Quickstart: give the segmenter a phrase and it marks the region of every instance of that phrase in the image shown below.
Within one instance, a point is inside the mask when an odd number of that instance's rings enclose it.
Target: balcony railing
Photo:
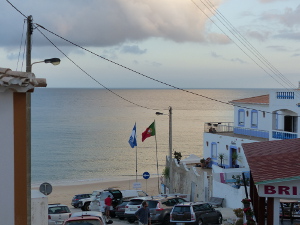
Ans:
[[[277,99],[294,99],[294,92],[276,92]]]
[[[220,133],[229,132],[233,132],[233,122],[208,122],[210,123],[205,123],[204,128],[204,132],[208,133]]]
[[[248,128],[240,127],[234,127],[234,133],[237,134],[245,135],[249,136],[263,138],[267,138],[268,140],[269,136],[269,131],[265,130],[261,130]]]
[[[238,134],[255,137],[262,138],[269,138],[269,131],[265,130],[261,130],[248,128],[240,127],[236,127],[232,126],[235,124],[232,122],[211,122],[209,123],[205,123],[204,130],[204,132],[209,133],[218,133],[233,132],[234,134]]]
[[[273,129],[272,134],[272,138],[277,139],[294,139],[298,137],[297,133],[288,132],[282,131],[274,131]]]

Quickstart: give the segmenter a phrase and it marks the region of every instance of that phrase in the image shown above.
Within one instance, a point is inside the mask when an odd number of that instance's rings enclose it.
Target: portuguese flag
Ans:
[[[153,136],[155,136],[155,120],[142,134],[142,142],[147,138]]]

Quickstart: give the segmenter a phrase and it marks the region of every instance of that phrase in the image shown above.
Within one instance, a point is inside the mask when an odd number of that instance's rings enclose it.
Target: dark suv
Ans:
[[[147,200],[149,209],[150,211],[151,222],[154,223],[160,223],[164,225],[166,225],[170,224],[170,213],[174,205],[186,202],[186,200],[182,198],[176,197],[169,197],[165,198],[158,198],[156,199],[154,198],[150,200]]]
[[[209,203],[197,202],[184,202],[186,203],[179,204],[174,206],[171,212],[170,216],[170,220],[171,224],[179,224],[177,223],[188,224],[198,225],[207,224],[222,224],[222,215],[220,211],[214,209]]]
[[[79,200],[85,198],[90,198],[91,194],[77,194],[79,195],[75,195],[72,199],[71,205],[75,208],[78,208]]]

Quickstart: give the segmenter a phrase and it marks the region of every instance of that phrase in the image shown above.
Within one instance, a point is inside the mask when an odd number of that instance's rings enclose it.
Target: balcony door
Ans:
[[[295,116],[284,116],[284,131],[291,132],[297,132],[297,119],[299,119]]]

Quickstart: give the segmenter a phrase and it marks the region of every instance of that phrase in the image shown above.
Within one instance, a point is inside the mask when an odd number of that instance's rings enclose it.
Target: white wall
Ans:
[[[215,181],[213,181],[213,196],[216,197],[224,198],[223,207],[232,208],[243,208],[243,204],[241,202],[242,199],[246,197],[244,186],[242,186],[238,189],[234,188],[229,185],[225,184]],[[250,193],[249,190],[248,186],[248,194]]]
[[[48,225],[48,197],[37,190],[31,190],[31,225]]]
[[[1,224],[15,224],[14,217],[15,217],[14,212],[14,147],[13,116],[13,93],[9,91],[4,92],[0,94],[0,144],[0,155],[1,153],[0,162],[0,198],[1,202],[0,207],[0,212]]]

